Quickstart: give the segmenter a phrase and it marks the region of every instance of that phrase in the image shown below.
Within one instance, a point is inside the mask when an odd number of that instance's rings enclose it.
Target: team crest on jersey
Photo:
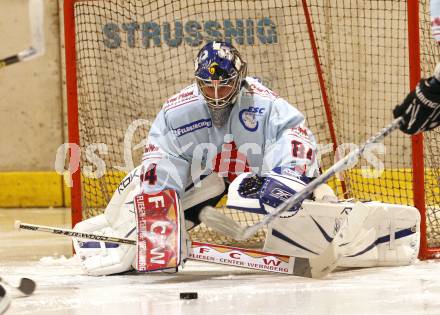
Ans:
[[[239,119],[245,129],[249,131],[253,132],[257,130],[259,125],[258,118],[258,117],[263,115],[265,108],[262,108],[250,106],[248,109],[241,110],[239,113]]]

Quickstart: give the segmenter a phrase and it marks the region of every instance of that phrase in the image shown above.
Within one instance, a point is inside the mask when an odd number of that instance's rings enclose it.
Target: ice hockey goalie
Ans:
[[[175,270],[184,263],[186,255],[186,231],[200,223],[198,215],[204,206],[215,204],[228,192],[228,207],[243,211],[266,214],[304,186],[319,173],[316,139],[306,125],[304,116],[292,105],[265,86],[258,79],[246,76],[247,64],[237,49],[227,42],[208,42],[195,57],[195,82],[167,100],[152,125],[142,163],[124,178],[103,214],[77,224],[77,230],[136,239],[138,246],[118,245],[74,240],[75,250],[81,258],[86,272],[91,275],[102,275],[124,272],[133,268],[139,271]],[[347,244],[344,265],[359,266],[392,265],[408,264],[416,257],[418,248],[418,213],[414,208],[370,203],[371,215],[362,232]],[[324,184],[310,197],[311,201],[296,205],[270,226],[265,246],[266,250],[300,256],[317,255],[331,239],[341,213],[351,210],[356,204],[338,201],[330,188]]]

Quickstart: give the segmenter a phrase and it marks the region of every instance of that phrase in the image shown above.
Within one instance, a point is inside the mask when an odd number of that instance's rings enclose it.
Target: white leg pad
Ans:
[[[212,173],[205,177],[185,192],[185,194],[182,200],[182,207],[184,210],[190,208],[207,200],[216,197],[225,191],[225,184],[223,179],[216,173]]]
[[[136,239],[136,220],[134,210],[133,198],[140,192],[139,177],[137,176],[138,168],[136,168],[126,176],[114,193],[103,214],[90,218],[75,225],[74,230],[82,232],[90,232],[99,234],[125,238]],[[136,247],[131,245],[115,244],[73,238],[73,243],[76,253],[81,258],[83,266],[87,274],[92,275],[104,275],[118,273],[130,270],[135,262],[136,252]]]
[[[343,244],[345,256],[339,263],[339,267],[360,267],[408,265],[414,261],[417,257],[419,247],[420,227],[420,215],[417,209],[413,207],[375,202],[369,202],[361,204],[371,210],[361,230],[351,231],[352,235],[348,238],[349,242]],[[341,214],[345,211],[349,211],[357,204],[349,202],[332,203],[304,201],[302,208],[296,215],[286,218],[280,218],[269,224],[264,250],[288,255],[304,257],[312,257],[323,252],[334,236],[341,219]]]
[[[219,177],[217,173],[212,173],[195,183],[190,189],[186,190],[182,200],[181,201],[182,212],[205,201],[216,197],[222,194],[225,190],[225,184],[223,178]],[[182,221],[180,222],[185,222],[185,226],[186,230],[191,230],[194,226],[194,222],[189,220]]]
[[[375,202],[368,202],[370,206],[375,207],[375,209],[365,223],[366,232],[358,234],[358,238],[368,238],[362,234],[369,234],[369,240],[363,243],[363,247],[358,246],[346,251],[346,256],[340,262],[340,267],[359,267],[382,266],[395,266],[408,265],[414,262],[417,258],[419,249],[420,233],[420,214],[418,210],[413,207]],[[355,238],[354,242],[359,241]]]

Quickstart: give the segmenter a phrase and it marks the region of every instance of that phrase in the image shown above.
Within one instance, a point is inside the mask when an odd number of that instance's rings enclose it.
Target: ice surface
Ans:
[[[169,314],[174,315],[185,314],[220,315],[237,314],[319,314],[338,315],[361,314],[401,315],[440,314],[440,262],[434,261],[420,262],[406,267],[361,269],[335,272],[321,280],[309,279],[191,261],[187,263],[184,270],[176,274],[135,274],[100,277],[92,277],[84,275],[78,260],[70,257],[72,247],[70,239],[56,235],[26,231],[18,232],[13,230],[13,223],[17,219],[30,223],[66,227],[70,224],[60,219],[70,215],[59,210],[15,210],[1,209],[0,214],[0,276],[16,286],[22,277],[28,277],[37,281],[37,289],[31,297],[23,297],[9,288],[10,293],[16,297],[6,315],[19,314],[78,314],[105,315]],[[179,300],[179,292],[198,292],[198,300]]]
[[[12,283],[18,282],[20,277],[29,277],[35,280],[39,286],[32,297],[14,299],[8,314],[164,314],[339,314],[440,314],[440,263],[429,261],[405,267],[361,269],[335,272],[323,280],[315,280],[196,262],[189,262],[183,271],[176,274],[135,274],[100,277],[92,277],[84,275],[76,259],[56,258],[47,257],[36,262],[0,263],[0,273]],[[199,298],[195,300],[179,300],[179,292],[198,292]]]

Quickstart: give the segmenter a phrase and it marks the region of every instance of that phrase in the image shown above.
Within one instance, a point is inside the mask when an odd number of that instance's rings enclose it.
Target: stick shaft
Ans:
[[[120,238],[100,235],[92,233],[79,232],[72,230],[68,229],[64,229],[47,226],[40,225],[36,225],[24,223],[20,223],[18,228],[27,230],[43,232],[80,238],[85,239],[89,239],[98,241],[102,241],[110,243],[123,244],[136,245],[136,241],[124,238]]]
[[[0,60],[0,69],[9,65],[20,62],[20,60],[18,55],[12,55],[14,56],[7,57],[3,59]]]
[[[311,271],[310,259],[306,258],[301,258],[265,252],[261,251],[228,246],[197,242],[188,241],[188,258],[192,260],[202,261],[211,263],[220,264],[272,272],[279,273],[290,274],[303,277],[315,277],[315,273]],[[17,226],[17,228],[28,230],[55,234],[67,236],[119,244],[136,245],[136,240],[98,235],[93,233],[86,233],[78,232],[68,229],[64,229],[47,226],[30,224],[20,222]],[[318,275],[317,277],[325,276],[327,273]]]

